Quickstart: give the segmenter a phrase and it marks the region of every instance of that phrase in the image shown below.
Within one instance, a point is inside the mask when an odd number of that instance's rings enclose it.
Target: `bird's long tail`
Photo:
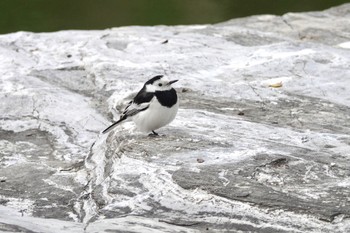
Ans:
[[[124,116],[125,117],[121,117],[118,121],[115,122],[104,130],[101,132],[104,134],[109,132],[114,129],[117,125],[126,119],[128,118]]]

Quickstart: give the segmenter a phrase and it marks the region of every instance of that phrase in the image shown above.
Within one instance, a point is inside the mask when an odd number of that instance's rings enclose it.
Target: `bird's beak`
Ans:
[[[179,80],[173,80],[169,82],[168,85],[170,85],[178,81]]]

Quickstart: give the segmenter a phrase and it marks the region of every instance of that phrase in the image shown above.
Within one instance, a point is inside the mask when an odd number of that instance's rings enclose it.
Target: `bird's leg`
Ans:
[[[159,136],[159,134],[157,132],[153,131],[152,132],[153,134],[157,136]]]
[[[156,132],[154,131],[153,130],[151,134],[149,134],[149,136],[154,137],[158,136],[160,135]]]

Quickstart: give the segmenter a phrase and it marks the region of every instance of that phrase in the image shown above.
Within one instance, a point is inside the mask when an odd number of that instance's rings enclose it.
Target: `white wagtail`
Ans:
[[[159,135],[154,131],[168,124],[173,121],[177,113],[179,104],[176,91],[171,85],[179,80],[170,81],[162,75],[158,75],[147,81],[142,88],[137,94],[132,101],[129,102],[120,117],[120,119],[104,130],[102,133],[107,133],[116,127],[120,123],[128,119],[132,119],[140,131],[153,133],[153,135]]]

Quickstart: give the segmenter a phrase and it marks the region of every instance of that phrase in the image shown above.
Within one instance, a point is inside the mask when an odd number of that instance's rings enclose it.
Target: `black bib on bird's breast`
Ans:
[[[155,95],[160,103],[164,106],[169,108],[176,104],[177,102],[177,95],[175,89],[170,89],[172,90],[164,91],[157,91],[156,90]]]

